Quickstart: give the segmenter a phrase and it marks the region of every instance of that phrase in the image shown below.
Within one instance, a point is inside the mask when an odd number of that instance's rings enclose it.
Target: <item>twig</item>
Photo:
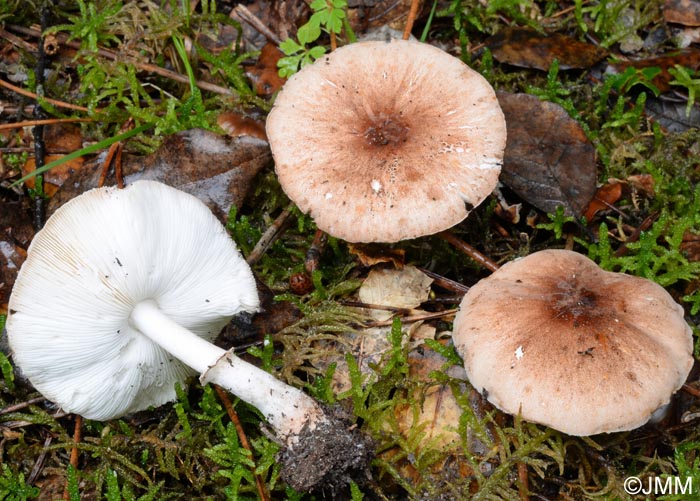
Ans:
[[[424,268],[417,268],[422,272],[428,276],[433,279],[434,284],[447,290],[454,292],[463,296],[465,294],[469,291],[469,287],[460,283],[440,275]]]
[[[517,465],[519,484],[518,488],[520,500],[523,501],[529,501],[529,487],[528,472],[527,465],[522,462],[518,462]]]
[[[121,158],[123,149],[123,144],[120,140],[111,145],[104,160],[101,174],[97,186],[99,187],[103,187],[112,161],[116,156],[115,165],[115,176],[118,188],[123,190],[124,186]],[[120,129],[119,134],[122,134],[133,128],[134,121],[131,117]]]
[[[628,249],[627,244],[637,241],[641,235],[642,232],[647,230],[660,216],[660,212],[654,212],[645,218],[639,226],[625,241],[615,252],[614,255],[618,257],[622,256],[627,253]]]
[[[268,40],[278,46],[281,42],[280,38],[266,26],[262,22],[259,18],[252,13],[244,4],[239,4],[230,12],[230,17],[240,22],[244,22],[266,37]]]
[[[15,412],[23,409],[32,405],[46,400],[44,396],[40,396],[23,402],[7,406],[0,410],[0,415]]]
[[[20,122],[0,124],[0,130],[16,129],[26,127],[32,127],[40,125],[48,125],[62,123],[89,122],[94,121],[94,120],[90,118],[54,118],[50,119],[29,120]]]
[[[232,405],[227,393],[220,386],[213,384],[213,386],[224,406],[228,415],[235,427],[241,444],[251,455],[251,462],[253,459],[253,452],[248,441],[239,418]],[[260,496],[261,501],[269,501],[269,497],[262,481],[259,475],[255,473],[255,467],[252,467],[253,471],[259,496]]]
[[[267,250],[277,239],[291,223],[292,210],[292,206],[290,203],[280,214],[270,226],[263,234],[258,241],[255,246],[246,259],[246,262],[251,266],[257,262]]]
[[[37,94],[27,90],[23,89],[1,79],[0,80],[0,85],[12,91],[24,96],[32,98],[37,100],[40,98]],[[58,107],[70,109],[87,112],[88,108],[45,97],[41,98],[46,102]]]
[[[449,229],[436,235],[451,244],[458,249],[466,254],[475,261],[492,272],[499,269],[499,265],[488,257],[470,245],[456,237]]]
[[[151,72],[178,82],[189,84],[190,82],[189,77],[153,64],[138,61],[135,56],[129,53],[118,53],[101,47],[97,52],[100,56],[107,58],[113,61],[128,59],[128,62],[140,70]],[[236,94],[232,90],[221,86],[204,81],[198,80],[194,82],[198,88],[218,94],[231,96]],[[8,25],[8,27],[14,31],[31,36],[39,37],[41,33],[37,30],[16,25]],[[65,34],[58,33],[56,38],[60,43],[76,49],[80,49],[80,43],[75,41],[69,40]]]
[[[69,461],[74,471],[78,471],[78,463],[79,455],[78,444],[80,443],[82,436],[82,416],[75,414],[74,433],[73,438],[74,444],[71,450],[70,459]],[[67,481],[64,489],[63,496],[64,501],[70,501],[70,494],[68,488],[68,483]]]
[[[403,40],[407,40],[410,38],[413,26],[417,16],[420,5],[420,0],[412,0],[405,27],[402,36]]]
[[[328,235],[321,230],[316,230],[313,241],[306,254],[305,259],[305,270],[310,276],[318,267],[320,258],[327,243]]]
[[[393,312],[399,314],[405,315],[409,313],[411,309],[378,304],[366,303],[361,301],[347,300],[340,300],[338,304],[345,306],[361,308],[369,309],[382,310]]]
[[[440,312],[423,314],[421,315],[408,316],[401,318],[403,323],[411,323],[426,320],[431,320],[446,317],[457,314],[458,309],[451,309]],[[394,319],[388,319],[390,320],[382,321],[369,322],[365,325],[368,327],[376,327],[387,326],[392,325]]]
[[[692,396],[696,398],[700,398],[700,390],[697,389],[687,384],[685,384],[680,388],[684,391]]]
[[[27,479],[27,485],[33,485],[36,480],[42,471],[44,466],[45,460],[48,452],[48,448],[53,440],[53,436],[49,433],[47,435],[41,452],[34,464],[31,470]]]

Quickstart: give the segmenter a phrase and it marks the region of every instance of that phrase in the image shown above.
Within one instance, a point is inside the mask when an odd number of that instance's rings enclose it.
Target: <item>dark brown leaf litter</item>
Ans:
[[[156,180],[177,188],[200,198],[220,220],[226,220],[231,206],[241,207],[253,178],[260,170],[271,162],[271,155],[267,143],[258,139],[246,136],[229,140],[206,130],[192,129],[168,136],[157,151],[146,157],[127,157],[123,162],[124,181],[128,184],[140,179]],[[50,201],[49,214],[69,200],[97,186],[102,166],[100,158],[92,168],[86,167],[69,178]]]
[[[544,212],[554,213],[559,206],[563,207],[566,215],[580,216],[594,196],[596,189],[596,167],[594,146],[587,138],[581,126],[567,114],[562,107],[554,103],[542,101],[534,95],[503,93],[497,95],[505,116],[507,125],[507,140],[503,167],[500,179],[523,199]]]
[[[559,69],[585,69],[591,67],[603,59],[607,54],[606,50],[591,44],[579,41],[571,37],[558,33],[544,35],[529,28],[516,27],[504,29],[486,40],[485,44],[491,51],[497,61],[520,67],[537,69],[547,71],[555,59],[559,62]]]
[[[663,9],[664,20],[668,23],[673,23],[688,26],[700,26],[700,1],[696,0],[666,0]]]
[[[25,205],[20,201],[7,201],[0,197],[0,314],[6,313],[10,294],[18,272],[26,257],[26,250],[34,234],[31,221],[30,213]]]
[[[284,55],[275,44],[269,42],[263,46],[255,64],[246,70],[246,74],[250,80],[257,95],[269,97],[281,89],[284,84],[286,79],[279,76],[277,63]]]

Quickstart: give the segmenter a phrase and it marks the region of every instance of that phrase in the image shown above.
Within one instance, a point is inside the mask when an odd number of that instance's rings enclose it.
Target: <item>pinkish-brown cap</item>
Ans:
[[[361,42],[342,47],[305,67],[286,83],[267,119],[267,133],[276,164],[276,171],[283,189],[302,211],[310,213],[319,228],[334,236],[353,242],[393,242],[439,232],[460,222],[491,193],[498,180],[506,141],[505,120],[493,89],[483,77],[458,59],[429,44],[399,40],[387,42]]]
[[[470,383],[499,409],[527,420],[543,424],[572,435],[589,435],[633,429],[647,423],[653,412],[669,402],[672,394],[683,385],[693,364],[692,331],[684,320],[684,311],[660,285],[646,279],[603,270],[587,257],[571,251],[546,250],[512,261],[471,288],[463,300],[454,323],[453,339],[457,350],[463,357]]]

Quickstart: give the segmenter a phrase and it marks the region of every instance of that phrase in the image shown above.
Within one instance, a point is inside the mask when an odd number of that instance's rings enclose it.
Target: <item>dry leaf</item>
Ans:
[[[541,101],[535,96],[524,94],[498,93],[498,98],[506,118],[507,128],[507,142],[501,180],[527,202],[547,213],[554,213],[559,206],[563,207],[567,215],[580,216],[594,195],[596,188],[596,174],[595,149],[578,123],[570,117],[562,107],[554,103]]]
[[[674,23],[686,26],[700,26],[700,2],[696,0],[666,0],[663,9],[664,20],[668,23]]]
[[[548,71],[555,58],[558,62],[559,68],[563,70],[578,68],[588,69],[600,61],[607,55],[607,51],[601,48],[558,33],[543,35],[529,28],[515,27],[505,29],[486,40],[485,44],[491,51],[497,61],[521,67],[538,69]]]
[[[622,194],[622,185],[619,183],[609,183],[599,187],[585,211],[584,216],[588,222],[592,221],[597,212],[608,209],[619,200]]]
[[[264,124],[249,117],[245,117],[240,113],[230,111],[228,112],[222,112],[217,118],[218,125],[231,137],[250,136],[267,142],[267,138]]]
[[[0,199],[0,314],[7,313],[7,303],[18,272],[26,257],[26,250],[34,234],[29,214],[20,202],[6,202]]]
[[[433,279],[413,266],[406,266],[401,269],[379,268],[372,269],[358,291],[358,296],[361,301],[368,304],[386,306],[394,308],[413,309],[428,300],[431,286]],[[369,310],[369,314],[378,320],[386,320],[393,314],[389,311],[377,310]]]
[[[140,179],[157,180],[199,197],[224,222],[231,206],[241,207],[254,175],[271,162],[271,153],[266,142],[247,136],[230,140],[210,132],[199,129],[191,129],[167,137],[159,149],[147,157],[128,157],[123,160],[124,179],[127,184]],[[49,207],[50,212],[74,197],[97,186],[102,166],[100,161],[71,176],[51,200]]]
[[[400,268],[404,265],[405,255],[405,250],[397,248],[395,249],[389,249],[383,245],[373,244],[347,243],[349,252],[357,257],[362,265],[368,267],[383,263],[391,263],[395,268]]]
[[[267,97],[271,96],[282,88],[286,80],[279,76],[277,63],[284,54],[273,44],[268,42],[262,49],[257,61],[253,66],[247,69],[246,74],[250,80],[256,93],[261,96]]]

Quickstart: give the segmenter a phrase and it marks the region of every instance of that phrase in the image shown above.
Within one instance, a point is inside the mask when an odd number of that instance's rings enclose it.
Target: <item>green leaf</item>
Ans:
[[[288,38],[282,42],[279,46],[280,50],[287,56],[292,55],[304,49],[304,47],[296,42],[293,38]],[[278,64],[279,66],[279,61]]]
[[[297,33],[297,37],[299,41],[302,45],[306,45],[317,40],[320,37],[321,33],[320,25],[316,24],[315,22],[312,24],[310,19],[309,23],[304,24],[298,29]]]

